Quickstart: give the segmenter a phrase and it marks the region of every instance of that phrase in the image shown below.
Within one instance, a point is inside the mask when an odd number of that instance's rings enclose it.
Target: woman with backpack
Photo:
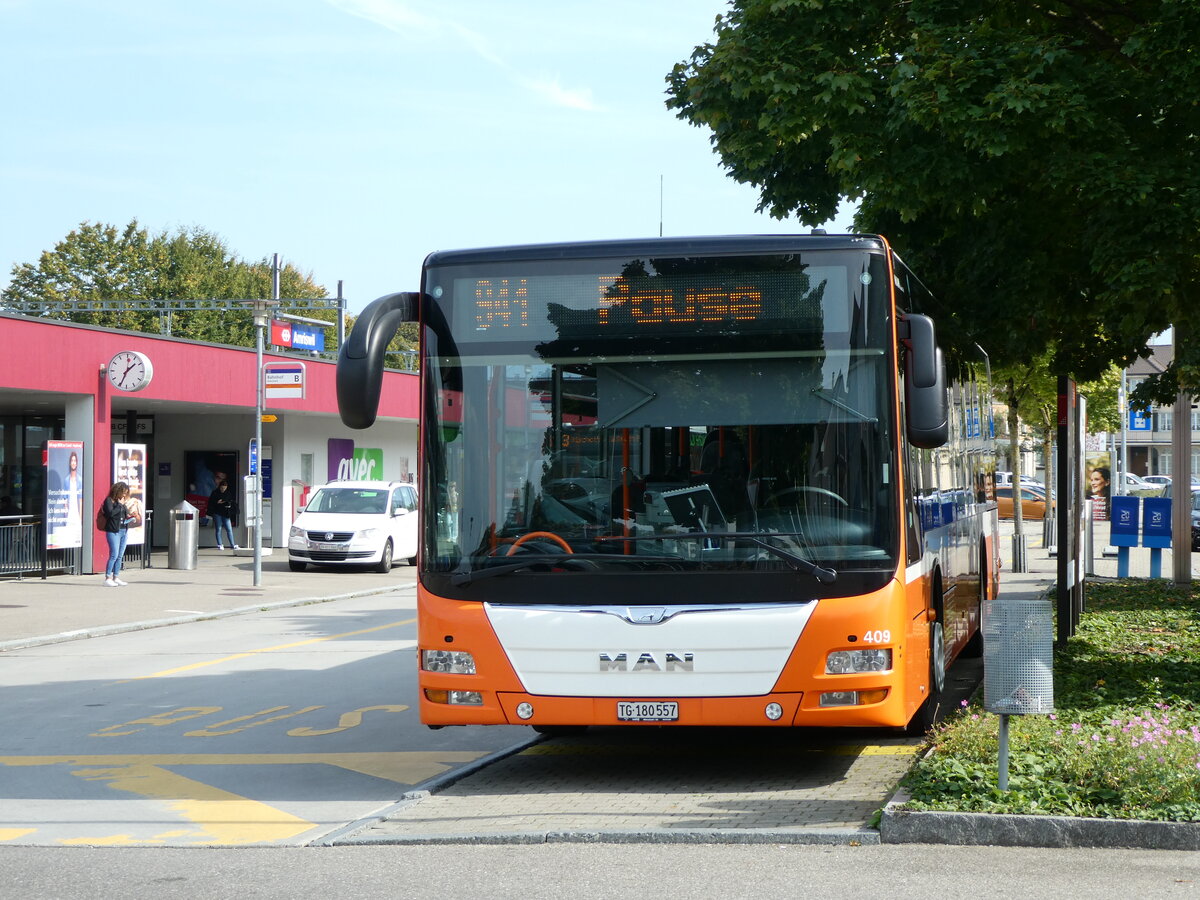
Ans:
[[[123,556],[125,551],[130,521],[130,511],[128,507],[129,489],[125,482],[120,481],[113,484],[108,496],[97,513],[96,527],[105,533],[109,549],[109,557],[106,567],[106,586],[123,586],[128,583],[119,578]]]

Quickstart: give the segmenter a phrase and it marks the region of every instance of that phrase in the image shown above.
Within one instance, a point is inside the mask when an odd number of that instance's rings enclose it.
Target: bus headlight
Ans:
[[[884,672],[892,670],[892,649],[865,649],[864,650],[836,651],[828,654],[825,670],[825,674],[843,674]]]
[[[467,652],[443,650],[437,650],[422,650],[421,655],[421,668],[425,671],[452,674],[463,674],[472,675],[477,674],[473,655]]]

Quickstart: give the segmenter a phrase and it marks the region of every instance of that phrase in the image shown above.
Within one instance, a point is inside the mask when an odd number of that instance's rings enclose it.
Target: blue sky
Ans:
[[[0,217],[0,284],[6,284],[14,264],[33,261],[84,220],[122,225],[134,218],[153,231],[195,225],[218,233],[236,255],[253,260],[278,252],[333,293],[340,278],[353,311],[385,292],[417,289],[421,261],[432,250],[539,241],[639,237],[659,233],[661,176],[662,228],[666,235],[796,231],[802,226],[756,213],[757,192],[728,178],[709,148],[707,133],[678,121],[663,105],[666,73],[710,35],[724,0],[110,0],[0,0],[0,95],[7,137],[0,144],[0,186],[7,215]],[[849,229],[848,210],[830,228]]]

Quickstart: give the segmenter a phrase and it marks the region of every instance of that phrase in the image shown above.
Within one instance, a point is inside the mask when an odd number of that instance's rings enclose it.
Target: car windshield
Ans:
[[[320,488],[305,509],[305,512],[351,514],[380,514],[386,512],[388,491],[379,489],[347,488]]]

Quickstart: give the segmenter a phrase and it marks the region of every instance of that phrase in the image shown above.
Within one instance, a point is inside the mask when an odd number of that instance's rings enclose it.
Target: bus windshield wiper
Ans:
[[[838,573],[834,569],[820,566],[815,563],[789,551],[768,543],[757,536],[747,536],[745,539],[761,547],[770,553],[784,560],[794,571],[801,571],[811,575],[822,584],[832,584],[838,579]]]
[[[603,537],[598,540],[624,542],[690,540],[722,540],[731,539],[744,540],[759,546],[788,563],[791,569],[811,575],[822,584],[832,584],[838,579],[837,570],[821,566],[790,551],[770,544],[763,540],[764,537],[803,537],[802,533],[796,532],[723,532],[701,531],[662,535],[645,535],[630,537]]]

